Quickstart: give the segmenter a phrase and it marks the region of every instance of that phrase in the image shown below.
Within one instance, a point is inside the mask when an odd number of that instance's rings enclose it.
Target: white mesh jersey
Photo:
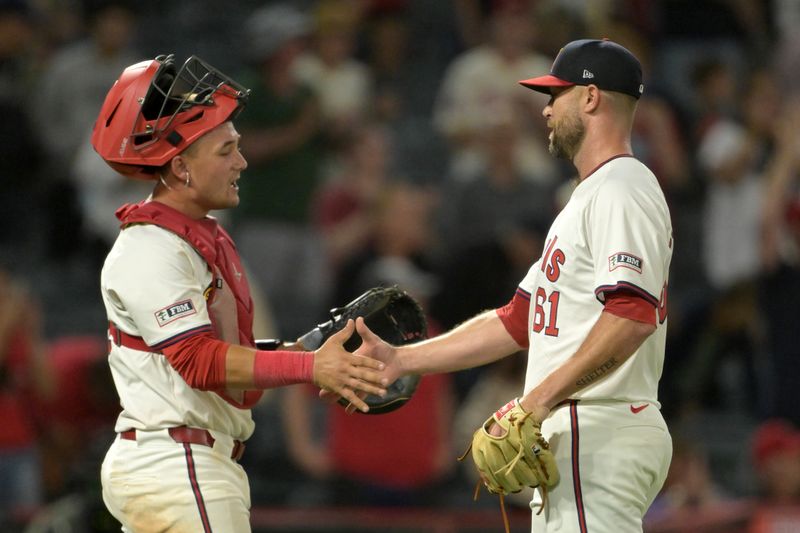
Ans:
[[[657,329],[621,367],[571,396],[583,399],[657,402],[657,387],[662,372],[666,337],[666,293],[672,250],[672,228],[667,204],[656,178],[644,164],[632,157],[622,156],[607,161],[578,185],[550,228],[542,256],[531,268],[520,285],[521,289],[530,294],[530,306],[528,332],[530,343],[525,393],[533,389],[577,351],[602,312],[605,293],[624,288],[637,294],[653,304]]]
[[[156,349],[197,332],[212,329],[204,292],[211,285],[212,275],[204,259],[181,237],[156,225],[144,224],[131,226],[122,230],[106,260],[101,273],[101,288],[108,319],[127,334],[142,337],[147,345]],[[221,432],[243,441],[253,433],[254,425],[250,410],[236,408],[214,392],[197,390],[190,387],[162,354],[142,351],[112,344],[108,359],[123,409],[116,422],[116,432],[132,428],[148,430],[187,425]]]

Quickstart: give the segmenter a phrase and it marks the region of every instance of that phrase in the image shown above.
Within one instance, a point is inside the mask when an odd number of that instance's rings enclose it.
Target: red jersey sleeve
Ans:
[[[506,329],[519,346],[524,348],[529,346],[529,340],[527,331],[530,303],[530,293],[518,287],[516,292],[510,301],[503,307],[496,309],[497,314]]]
[[[634,293],[622,290],[604,294],[604,311],[620,317],[656,326],[656,311],[654,305],[649,301]]]

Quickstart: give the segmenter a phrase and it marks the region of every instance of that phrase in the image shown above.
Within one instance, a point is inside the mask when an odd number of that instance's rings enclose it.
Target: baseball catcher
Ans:
[[[411,343],[427,338],[427,327],[424,314],[418,302],[406,292],[395,286],[370,288],[348,304],[330,310],[331,318],[298,338],[298,344],[305,350],[313,350],[319,347],[331,336],[343,328],[349,320],[363,317],[369,328],[387,342],[397,346]],[[420,378],[417,374],[402,376],[388,386],[385,397],[367,395],[365,401],[369,406],[368,414],[381,414],[396,410],[409,400],[417,388]],[[344,345],[345,349],[351,352],[357,349],[361,343],[361,338],[356,332]],[[257,346],[261,349],[275,349],[282,343],[274,340],[257,340]],[[347,407],[348,401],[342,398],[338,402]]]
[[[558,483],[560,478],[555,459],[548,443],[541,434],[541,422],[534,419],[533,415],[523,409],[518,399],[514,399],[493,414],[474,434],[469,448],[458,460],[463,460],[471,449],[473,459],[482,481],[491,493],[499,494],[506,531],[509,530],[503,502],[504,494],[519,492],[525,487],[539,488],[542,494],[542,504],[538,512],[541,513],[547,501],[547,490]],[[499,427],[499,431],[491,431],[494,424]],[[480,488],[480,482],[476,487],[475,499]]]

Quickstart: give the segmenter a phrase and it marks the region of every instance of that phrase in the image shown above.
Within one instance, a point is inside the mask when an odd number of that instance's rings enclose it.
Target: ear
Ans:
[[[583,97],[583,108],[585,112],[590,114],[596,111],[600,104],[600,101],[602,97],[602,91],[595,85],[591,84],[586,86]]]
[[[181,155],[177,155],[171,159],[170,164],[170,168],[173,174],[180,179],[185,179],[188,169],[185,158]]]

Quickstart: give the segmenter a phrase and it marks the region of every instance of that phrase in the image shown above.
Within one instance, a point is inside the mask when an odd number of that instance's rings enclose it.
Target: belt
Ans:
[[[108,334],[109,341],[118,346],[125,346],[125,347],[141,351],[159,353],[158,350],[155,350],[149,346],[147,344],[142,337],[131,335],[118,328],[113,322],[109,322]]]
[[[197,428],[192,428],[185,426],[168,428],[168,433],[173,440],[177,443],[184,443],[202,445],[212,447],[216,441],[208,430]],[[242,441],[235,440],[231,454],[231,458],[235,461],[239,461],[244,453],[245,445]],[[120,432],[120,438],[128,440],[136,441],[136,429],[131,429]]]

